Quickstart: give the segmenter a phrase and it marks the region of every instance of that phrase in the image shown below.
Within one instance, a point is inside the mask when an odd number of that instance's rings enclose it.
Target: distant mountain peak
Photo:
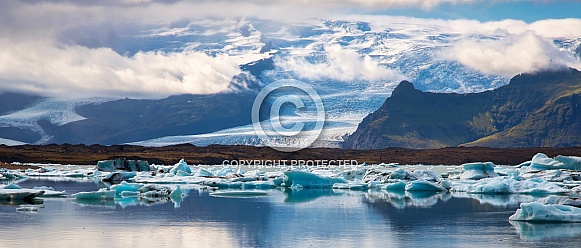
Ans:
[[[366,149],[374,149],[390,147],[421,148],[438,148],[450,146],[526,147],[560,147],[581,145],[581,72],[571,68],[560,68],[516,75],[507,85],[491,91],[471,94],[439,93],[429,93],[416,90],[410,82],[404,81],[399,84],[381,108],[366,117],[353,134],[348,137],[344,144],[345,148]]]

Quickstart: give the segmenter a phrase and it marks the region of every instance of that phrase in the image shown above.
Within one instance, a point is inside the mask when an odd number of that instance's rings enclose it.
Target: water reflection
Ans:
[[[270,189],[267,196],[252,198],[211,197],[209,191],[193,186],[181,185],[185,196],[181,199],[161,198],[150,199],[131,197],[92,201],[78,200],[70,198],[44,199],[45,207],[33,216],[15,212],[15,203],[0,203],[0,215],[2,219],[0,234],[0,244],[17,244],[21,236],[30,239],[30,247],[46,246],[63,247],[85,242],[94,248],[112,244],[141,247],[162,246],[193,246],[246,247],[305,246],[322,247],[332,241],[339,246],[394,246],[398,247],[451,246],[465,247],[470,246],[526,246],[533,244],[544,246],[575,244],[581,232],[581,224],[533,224],[518,222],[508,222],[508,216],[514,213],[520,202],[534,201],[535,197],[514,195],[488,195],[424,192],[393,192],[381,190],[360,191],[321,189]],[[41,185],[53,187],[57,190],[67,190],[68,195],[81,191],[95,191],[103,185],[92,181],[45,181],[35,179],[21,182],[20,186],[30,188]],[[22,247],[21,243],[12,247]]]
[[[300,189],[282,188],[283,191],[286,197],[285,196],[284,202],[289,203],[297,203],[313,201],[319,198],[324,197],[328,197],[337,196],[343,194],[342,192],[337,192],[336,190],[328,189]]]
[[[437,204],[441,201],[445,201],[449,200],[453,196],[448,192],[419,191],[390,191],[374,190],[370,190],[365,194],[365,198],[367,202],[385,202],[389,203],[394,207],[398,209],[403,209],[407,207],[419,207],[428,208]]]
[[[570,238],[572,237],[581,238],[581,223],[531,223],[519,221],[509,221],[511,225],[515,227],[516,231],[520,236],[521,239],[531,241],[540,241],[554,239]]]

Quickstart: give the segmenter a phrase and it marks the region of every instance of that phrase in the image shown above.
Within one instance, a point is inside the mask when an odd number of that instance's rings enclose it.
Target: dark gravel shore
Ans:
[[[198,147],[191,145],[178,145],[162,147],[148,147],[121,145],[110,146],[92,145],[38,145],[8,146],[0,145],[0,162],[79,164],[84,165],[96,164],[100,160],[104,160],[119,157],[125,157],[129,159],[140,159],[147,160],[151,163],[164,164],[174,164],[183,158],[190,164],[221,164],[225,161],[240,160],[356,160],[360,163],[365,162],[369,164],[387,163],[444,165],[455,165],[469,162],[490,161],[498,165],[515,165],[531,159],[536,153],[542,152],[552,157],[558,155],[581,156],[581,147],[561,148],[508,148],[510,149],[472,147],[468,148],[461,147],[418,150],[393,148],[378,150],[350,150],[323,148],[312,148],[290,153],[280,152],[268,147],[232,146],[213,145],[205,147]]]

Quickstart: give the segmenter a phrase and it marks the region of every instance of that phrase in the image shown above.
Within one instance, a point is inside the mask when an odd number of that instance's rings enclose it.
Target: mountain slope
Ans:
[[[495,90],[472,94],[442,94],[421,92],[415,89],[411,83],[404,81],[395,89],[391,97],[387,99],[381,108],[366,117],[344,144],[345,148],[366,149],[376,149],[388,147],[427,148],[437,148],[451,146],[528,147],[552,146],[557,147],[581,145],[581,114],[579,110],[581,106],[581,72],[573,69],[562,69],[528,74],[521,74],[513,78],[508,85]]]

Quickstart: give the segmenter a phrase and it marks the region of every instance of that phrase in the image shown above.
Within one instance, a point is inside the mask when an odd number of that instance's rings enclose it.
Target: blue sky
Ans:
[[[430,10],[425,10],[415,7],[401,7],[392,9],[373,12],[368,12],[375,14],[399,15],[423,18],[460,19],[475,19],[481,21],[494,21],[506,19],[511,19],[522,20],[529,23],[540,20],[548,19],[581,18],[581,1],[529,1],[497,2],[491,1],[489,2],[480,2],[464,4],[442,4]]]

